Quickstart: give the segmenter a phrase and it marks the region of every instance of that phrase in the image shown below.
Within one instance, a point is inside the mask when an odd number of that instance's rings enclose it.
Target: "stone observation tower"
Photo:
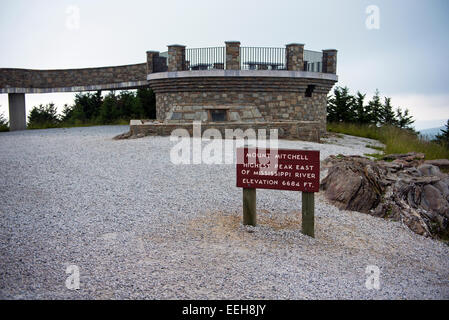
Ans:
[[[25,93],[69,92],[132,89],[150,86],[156,96],[157,121],[132,120],[130,127],[133,134],[150,134],[169,135],[176,127],[184,127],[191,131],[193,121],[202,121],[202,129],[215,128],[220,130],[241,128],[266,129],[279,129],[279,138],[294,138],[315,141],[319,141],[320,135],[326,131],[326,107],[327,95],[338,79],[336,74],[337,62],[337,50],[324,50],[320,52],[305,50],[303,44],[292,43],[283,48],[244,47],[237,41],[227,41],[223,47],[189,49],[182,45],[168,45],[168,52],[147,51],[147,63],[115,67],[61,70],[0,69],[0,93],[8,93],[11,130],[25,129]]]

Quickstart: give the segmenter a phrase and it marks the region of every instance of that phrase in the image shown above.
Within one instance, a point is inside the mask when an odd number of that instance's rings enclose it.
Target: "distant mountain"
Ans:
[[[441,126],[441,127],[425,129],[424,130],[420,130],[420,134],[423,136],[426,136],[431,139],[435,138],[436,135],[441,133],[439,132],[445,128],[445,126]]]

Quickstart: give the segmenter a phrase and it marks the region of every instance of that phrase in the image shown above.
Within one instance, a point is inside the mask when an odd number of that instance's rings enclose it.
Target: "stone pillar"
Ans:
[[[241,68],[240,61],[241,63],[240,56],[240,42],[238,41],[227,41],[226,43],[225,41],[226,47],[226,54],[225,52],[226,60],[226,70],[240,70]]]
[[[169,45],[168,48],[168,72],[173,72],[186,70],[185,51],[186,46],[180,45]]]
[[[286,56],[287,70],[292,71],[304,71],[304,44],[301,44],[293,43],[291,44],[287,44],[286,47]]]
[[[323,50],[323,58],[322,62],[323,66],[323,73],[327,73],[336,74],[337,70],[337,50],[333,49],[326,49],[328,50]]]
[[[26,130],[26,118],[25,97],[25,93],[8,93],[9,107],[9,115],[10,131]]]
[[[155,70],[155,61],[159,56],[159,52],[157,51],[147,51],[147,74],[153,73]]]

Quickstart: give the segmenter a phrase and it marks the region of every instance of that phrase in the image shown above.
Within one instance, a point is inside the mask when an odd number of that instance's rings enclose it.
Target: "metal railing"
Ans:
[[[241,70],[286,70],[286,48],[262,47],[240,47]]]
[[[202,70],[225,69],[225,47],[210,47],[208,48],[193,48],[185,50],[186,68],[188,70]]]
[[[268,47],[240,47],[241,70],[286,70],[286,48]],[[186,70],[211,70],[218,69],[222,70],[226,68],[226,51],[225,47],[211,47],[207,48],[193,48],[185,50]],[[323,68],[322,63],[322,52],[308,50],[304,50],[304,70],[311,72],[322,72]]]

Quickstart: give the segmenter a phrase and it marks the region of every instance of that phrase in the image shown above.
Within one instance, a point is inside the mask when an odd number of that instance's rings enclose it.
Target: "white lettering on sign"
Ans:
[[[246,184],[253,184],[270,185],[278,185],[278,182],[280,182],[276,180],[254,179],[243,179],[243,183]]]

